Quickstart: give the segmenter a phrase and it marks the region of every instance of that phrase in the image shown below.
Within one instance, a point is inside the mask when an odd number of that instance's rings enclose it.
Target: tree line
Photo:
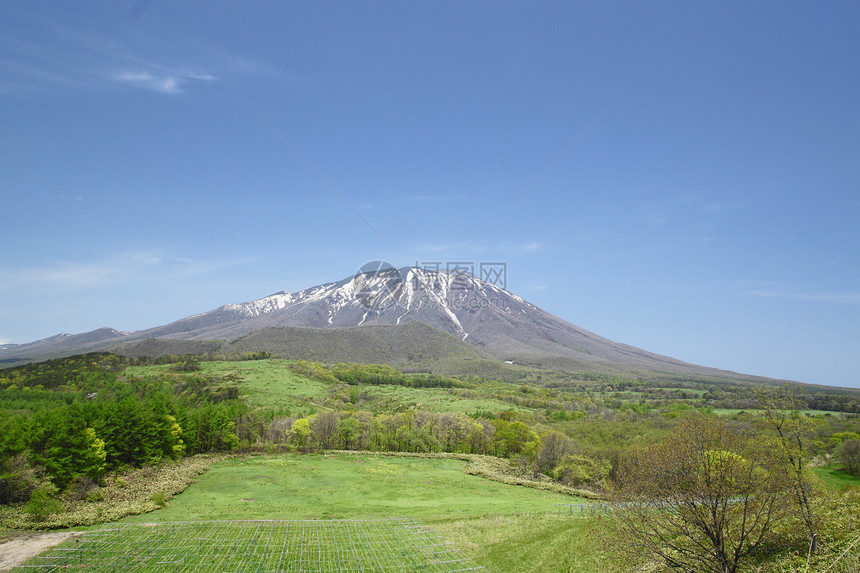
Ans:
[[[0,503],[24,502],[39,490],[56,493],[74,489],[87,490],[107,473],[204,452],[229,450],[239,446],[234,424],[248,408],[238,399],[229,399],[205,380],[183,384],[157,379],[118,379],[115,359],[101,355],[57,361],[47,369],[44,365],[15,369],[0,396]],[[65,379],[57,378],[52,368],[64,374]]]
[[[430,373],[405,373],[388,365],[382,364],[337,363],[330,365],[300,360],[291,363],[290,369],[298,374],[326,382],[341,382],[351,385],[365,384],[376,385],[395,385],[418,388],[467,388],[471,385],[457,379]]]

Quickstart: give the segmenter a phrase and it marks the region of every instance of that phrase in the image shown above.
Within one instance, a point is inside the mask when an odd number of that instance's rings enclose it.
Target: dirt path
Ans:
[[[16,566],[39,554],[49,548],[59,544],[72,537],[81,534],[76,532],[48,532],[46,533],[29,533],[15,539],[0,544],[0,572],[7,571]]]

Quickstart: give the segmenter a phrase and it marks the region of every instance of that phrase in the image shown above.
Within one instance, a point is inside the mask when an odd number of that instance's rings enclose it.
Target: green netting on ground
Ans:
[[[94,572],[130,571],[247,573],[252,572],[443,572],[472,571],[480,568],[460,555],[457,550],[427,527],[411,519],[386,519],[382,520],[226,521],[131,524],[115,524],[87,532],[44,553],[11,571],[63,571],[79,569]]]

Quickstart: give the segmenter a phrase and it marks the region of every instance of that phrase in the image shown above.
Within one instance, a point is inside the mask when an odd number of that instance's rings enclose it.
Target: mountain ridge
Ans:
[[[501,361],[539,367],[547,361],[580,371],[589,369],[628,372],[645,371],[695,377],[713,377],[737,380],[772,380],[685,362],[607,339],[555,316],[501,287],[468,274],[430,271],[413,267],[378,267],[340,280],[311,287],[294,293],[282,291],[249,302],[229,304],[163,325],[135,332],[121,332],[107,327],[75,335],[63,334],[9,348],[0,348],[0,362],[25,361],[107,348],[130,349],[132,343],[156,339],[191,348],[215,348],[213,341],[233,343],[261,330],[284,328],[341,329],[339,336],[350,336],[349,329],[376,326],[398,326],[417,321],[456,338],[461,342]],[[274,339],[270,330],[265,344],[280,349],[279,354],[291,356],[290,348]],[[307,355],[323,355],[335,359],[331,353],[315,353],[305,346]],[[409,332],[401,329],[404,344],[409,344]],[[471,352],[463,346],[456,352],[465,355]],[[295,340],[315,338],[308,332]],[[334,344],[332,336],[324,336],[327,345]],[[160,346],[166,350],[169,344],[162,342]]]

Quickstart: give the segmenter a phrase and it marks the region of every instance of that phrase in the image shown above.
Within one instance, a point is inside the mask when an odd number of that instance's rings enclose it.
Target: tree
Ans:
[[[811,553],[817,552],[819,521],[817,499],[819,495],[816,478],[809,467],[809,445],[814,435],[814,422],[799,411],[798,402],[787,387],[771,390],[761,389],[758,396],[763,413],[761,417],[762,424],[772,431],[773,437],[765,446],[780,456],[790,478],[791,492],[798,512],[808,532]]]
[[[509,457],[518,454],[528,454],[534,452],[539,445],[540,439],[534,430],[529,426],[523,422],[517,421],[510,422],[504,419],[493,421],[496,427],[494,437],[496,444],[498,455]]]
[[[334,445],[338,420],[338,416],[335,412],[327,411],[319,414],[313,418],[311,425],[312,432],[317,446],[321,449],[331,449]]]
[[[860,439],[850,439],[845,441],[844,441],[839,450],[839,459],[845,466],[846,471],[851,474],[860,477]]]
[[[355,417],[349,416],[338,420],[336,427],[336,432],[340,447],[347,450],[355,448],[359,435],[359,424]]]
[[[310,426],[308,418],[299,418],[293,422],[291,429],[292,438],[291,439],[293,444],[301,451],[305,451],[308,445],[308,441],[310,434]]]
[[[543,434],[540,439],[540,445],[535,460],[535,467],[538,472],[548,475],[552,475],[557,466],[561,463],[562,459],[566,456],[573,453],[573,442],[566,436],[556,431],[550,431]]]
[[[606,521],[610,541],[630,562],[657,561],[669,568],[689,572],[734,573],[741,571],[742,564],[774,536],[774,529],[791,517],[782,500],[786,487],[784,473],[766,451],[757,450],[754,443],[719,419],[697,416],[680,423],[670,437],[664,442],[637,450],[621,463],[610,503],[612,514]]]

